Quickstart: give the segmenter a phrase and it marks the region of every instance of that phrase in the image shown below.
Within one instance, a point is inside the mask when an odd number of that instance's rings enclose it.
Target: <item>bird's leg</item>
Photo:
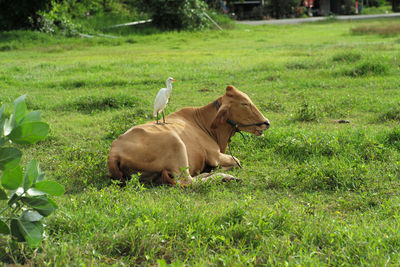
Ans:
[[[158,115],[159,113],[157,111],[157,115],[156,124],[159,124],[158,119]]]
[[[164,125],[166,123],[165,120],[164,111],[162,111],[163,121]]]

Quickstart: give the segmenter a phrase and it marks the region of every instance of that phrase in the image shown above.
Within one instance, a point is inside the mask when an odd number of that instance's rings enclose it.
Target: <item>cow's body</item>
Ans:
[[[142,181],[159,181],[161,176],[161,183],[176,183],[168,176],[177,177],[180,182],[184,184],[192,182],[192,176],[198,175],[206,170],[220,166],[226,170],[238,165],[231,156],[224,154],[230,137],[235,134],[233,126],[225,122],[229,119],[237,121],[241,124],[260,124],[245,127],[241,130],[253,132],[259,136],[269,125],[268,120],[264,118],[254,105],[250,109],[254,118],[240,119],[244,112],[232,112],[233,105],[232,98],[240,98],[252,105],[251,101],[247,96],[233,87],[229,86],[225,95],[219,98],[217,103],[213,103],[199,108],[184,108],[167,116],[167,124],[157,124],[151,122],[133,127],[113,142],[108,158],[110,176],[125,181],[132,173],[142,172]]]

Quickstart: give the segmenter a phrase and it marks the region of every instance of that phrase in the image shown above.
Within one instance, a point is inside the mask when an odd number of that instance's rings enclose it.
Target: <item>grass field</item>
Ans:
[[[65,186],[68,193],[55,199],[61,208],[46,220],[46,238],[41,249],[31,250],[23,245],[16,246],[0,237],[0,261],[62,266],[136,265],[173,264],[233,266],[254,265],[398,265],[400,261],[400,126],[400,37],[398,32],[384,30],[398,26],[399,20],[355,22],[335,22],[282,26],[237,26],[233,29],[222,31],[153,33],[149,34],[138,33],[126,34],[116,39],[102,38],[87,39],[55,37],[29,32],[0,33],[0,104],[11,101],[21,94],[28,93],[28,108],[42,110],[44,119],[52,126],[49,138],[35,146],[24,147],[24,163],[36,157],[49,178],[56,180]],[[246,142],[238,135],[233,138],[232,149],[235,156],[241,160],[243,168],[228,172],[242,179],[241,183],[217,183],[195,184],[188,188],[155,186],[143,187],[133,179],[124,189],[112,184],[107,176],[106,158],[112,141],[132,126],[151,120],[153,99],[169,75],[176,79],[167,112],[175,111],[186,106],[201,106],[209,103],[224,93],[225,86],[230,84],[247,93],[270,121],[271,127],[262,138],[248,135]],[[352,28],[374,29],[357,32]],[[341,119],[351,121],[343,124],[336,123]]]

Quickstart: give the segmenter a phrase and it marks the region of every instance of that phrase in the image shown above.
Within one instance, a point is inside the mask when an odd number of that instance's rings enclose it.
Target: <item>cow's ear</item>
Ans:
[[[229,97],[233,97],[236,90],[237,90],[234,86],[230,85],[228,85],[226,89],[226,95]]]
[[[217,113],[215,118],[211,125],[211,129],[214,129],[218,127],[218,125],[225,123],[226,123],[227,119],[228,121],[229,115],[229,106],[225,104],[226,105],[222,105]]]

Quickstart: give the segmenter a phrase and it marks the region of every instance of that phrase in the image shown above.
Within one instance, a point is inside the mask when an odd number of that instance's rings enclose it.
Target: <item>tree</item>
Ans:
[[[399,12],[400,10],[400,0],[392,0],[392,11],[395,12]]]
[[[51,4],[51,0],[11,0],[0,0],[0,30],[9,30],[25,28],[31,28],[30,18],[36,21],[37,17],[38,17],[37,12],[43,10],[47,10]]]

